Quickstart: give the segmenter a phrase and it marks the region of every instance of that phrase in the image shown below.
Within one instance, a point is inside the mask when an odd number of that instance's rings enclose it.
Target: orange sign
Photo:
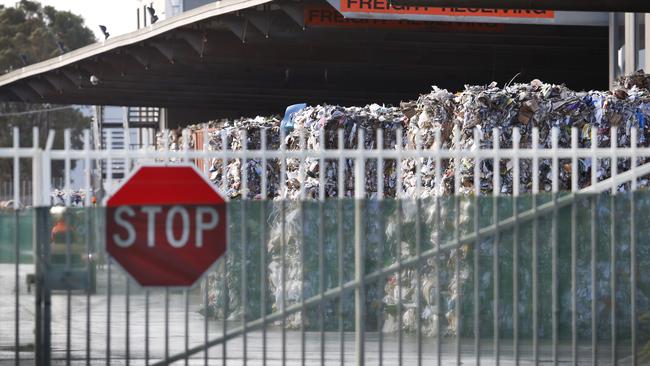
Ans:
[[[406,14],[423,15],[446,16],[483,17],[514,18],[527,18],[552,19],[555,15],[554,11],[538,10],[493,9],[483,8],[466,8],[444,7],[446,8],[423,6],[403,6],[391,4],[388,0],[341,0],[340,7],[341,12],[385,13],[394,14]]]
[[[306,6],[304,9],[305,26],[318,27],[347,28],[407,29],[412,30],[458,31],[497,32],[502,32],[505,28],[505,24],[477,23],[439,22],[387,19],[368,19],[346,18],[334,8],[327,6]]]

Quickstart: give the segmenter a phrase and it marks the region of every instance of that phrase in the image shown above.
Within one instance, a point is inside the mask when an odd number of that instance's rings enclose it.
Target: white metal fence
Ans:
[[[228,146],[228,137],[223,135],[222,150],[210,150],[208,138],[199,149],[190,148],[187,137],[172,150],[168,132],[163,134],[162,146],[145,146],[138,150],[115,150],[109,135],[106,150],[93,150],[90,143],[90,135],[85,132],[83,148],[72,149],[68,130],[63,134],[65,148],[60,150],[52,149],[56,131],[50,131],[45,148],[39,146],[36,138],[32,147],[18,147],[18,130],[14,128],[15,147],[0,147],[0,159],[13,159],[13,185],[5,187],[19,203],[25,184],[19,179],[20,159],[29,160],[33,167],[33,191],[37,192],[31,202],[20,202],[28,206],[51,205],[48,195],[54,187],[67,191],[73,191],[70,166],[72,161],[84,162],[84,166],[118,160],[130,165],[163,162],[193,161],[197,159],[216,160],[225,168],[227,161],[242,160],[259,163],[259,179],[266,182],[259,187],[258,198],[266,199],[269,185],[267,168],[272,164],[279,165],[281,170],[276,183],[280,197],[286,197],[287,177],[287,162],[291,160],[299,165],[300,178],[303,182],[307,172],[306,161],[327,162],[341,162],[341,171],[346,164],[354,168],[353,187],[338,189],[337,197],[342,198],[352,191],[357,199],[367,197],[379,199],[386,197],[387,175],[385,171],[387,162],[400,163],[411,160],[413,175],[407,178],[414,181],[415,190],[405,190],[403,169],[397,169],[392,173],[397,197],[422,197],[425,179],[427,188],[435,188],[427,194],[444,194],[440,188],[443,181],[453,181],[453,193],[482,194],[481,182],[486,180],[479,162],[491,162],[491,181],[494,195],[548,192],[559,192],[563,175],[569,179],[571,192],[596,192],[626,190],[635,190],[639,184],[645,185],[646,181],[643,177],[650,174],[650,166],[645,163],[650,156],[650,147],[639,147],[636,127],[627,130],[627,147],[608,143],[619,139],[619,130],[613,127],[605,138],[606,147],[599,140],[598,129],[592,127],[590,139],[576,128],[571,129],[569,146],[560,146],[558,139],[559,130],[555,127],[551,133],[550,146],[540,146],[539,131],[533,127],[529,142],[532,148],[520,148],[521,136],[517,127],[512,129],[512,140],[507,148],[500,147],[500,130],[485,132],[474,130],[473,141],[480,141],[466,148],[449,149],[441,145],[441,130],[435,131],[435,141],[428,147],[424,148],[420,135],[416,135],[414,143],[405,141],[401,131],[392,136],[393,147],[387,145],[381,130],[377,130],[373,149],[365,149],[362,144],[355,144],[355,149],[346,148],[350,136],[343,136],[343,130],[338,131],[338,148],[324,148],[323,133],[317,149],[307,148],[306,139],[303,135],[299,144],[304,148],[289,151],[284,143],[277,149],[268,149],[264,137],[259,148],[231,150]],[[346,185],[350,177],[328,177],[318,173],[318,199],[330,198],[325,192],[325,185],[331,181]],[[472,190],[461,189],[462,180],[452,178],[459,175],[465,161],[474,168]],[[580,184],[579,166],[590,166],[592,161],[607,164],[605,172],[591,168],[589,184]],[[93,186],[90,169],[86,169],[80,183],[76,182],[77,190],[89,191],[102,188]],[[52,179],[52,161],[62,161],[65,165],[63,178]],[[104,185],[109,193],[115,187],[117,182],[108,164]],[[238,173],[242,190],[251,194],[251,190],[247,185],[249,170],[243,169]],[[512,190],[501,192],[501,181],[506,175],[512,179]],[[542,177],[534,172],[539,171],[541,161],[550,165],[550,172]],[[299,189],[299,198],[309,198],[304,184]],[[227,191],[230,182],[223,178],[219,184]],[[372,178],[365,168],[373,164],[375,173]],[[524,162],[529,171],[525,179],[521,173]],[[362,129],[358,136],[359,142],[367,139]],[[550,181],[550,187],[540,187],[540,181]],[[368,191],[369,181],[374,179],[373,191]],[[280,139],[284,141],[288,138],[281,130]],[[458,138],[461,132],[455,129],[454,137]],[[453,172],[442,170],[451,165]],[[365,179],[356,179],[362,171]],[[246,131],[242,131],[243,139],[246,140]],[[621,161],[627,166],[621,170]],[[507,164],[507,172],[501,172]],[[86,202],[91,203],[89,195]],[[455,146],[460,146],[457,139]]]
[[[39,146],[36,136],[32,147],[20,147],[17,128],[14,132],[14,147],[0,147],[0,159],[13,159],[14,207],[19,209],[21,203],[20,164],[25,158],[32,164],[33,206],[51,206],[52,161],[63,161],[65,167],[63,187],[65,204],[71,207],[73,191],[82,191],[85,206],[92,207],[92,197],[103,188],[109,196],[117,185],[111,169],[115,160],[124,161],[127,171],[137,164],[189,162],[205,158],[205,167],[219,169],[222,177],[216,182],[227,196],[243,198],[241,202],[277,200],[280,208],[274,207],[281,228],[280,301],[267,313],[269,279],[267,246],[271,230],[263,230],[256,245],[247,246],[247,225],[240,225],[237,253],[243,258],[236,266],[224,259],[220,281],[231,271],[239,272],[241,286],[237,322],[234,326],[225,320],[218,330],[204,318],[203,340],[193,339],[189,312],[193,290],[183,291],[184,307],[180,319],[184,321],[183,346],[176,355],[170,352],[170,289],[164,290],[164,350],[149,353],[149,342],[153,337],[149,316],[150,290],[144,291],[144,309],[130,309],[130,300],[137,292],[127,278],[118,292],[112,283],[111,260],[107,258],[105,323],[107,334],[103,361],[110,363],[116,351],[111,344],[111,298],[120,295],[126,306],[125,348],[118,352],[127,360],[133,357],[167,363],[202,354],[206,365],[216,358],[208,349],[220,346],[223,365],[232,357],[225,345],[242,338],[241,361],[292,363],[315,362],[401,364],[431,360],[440,363],[539,363],[546,359],[581,362],[579,322],[590,323],[589,362],[616,364],[626,357],[636,364],[642,334],[638,334],[638,244],[638,222],[634,194],[628,202],[625,228],[630,234],[623,253],[629,258],[625,289],[619,288],[616,275],[609,276],[609,339],[599,336],[599,302],[602,294],[596,231],[599,223],[598,209],[605,201],[594,196],[582,202],[579,193],[633,191],[647,183],[643,176],[650,175],[650,147],[638,147],[638,130],[630,128],[626,146],[599,146],[598,129],[591,129],[589,138],[573,127],[568,146],[561,146],[558,129],[551,130],[550,146],[541,146],[537,128],[530,131],[529,148],[522,148],[520,129],[514,128],[507,147],[501,148],[500,131],[473,131],[472,145],[460,149],[460,130],[454,130],[455,149],[443,147],[440,129],[434,132],[433,143],[425,147],[419,134],[408,143],[400,131],[387,137],[379,129],[373,139],[375,149],[365,149],[367,137],[362,130],[352,136],[336,131],[337,147],[325,149],[325,132],[321,133],[317,149],[309,148],[306,135],[297,135],[299,149],[287,149],[285,132],[278,129],[280,148],[268,148],[266,131],[261,136],[259,149],[249,149],[247,142],[239,149],[230,149],[226,133],[214,134],[222,149],[213,150],[207,137],[199,149],[191,149],[188,133],[173,146],[169,132],[162,135],[163,146],[146,146],[139,150],[113,150],[109,134],[106,150],[92,150],[89,132],[84,133],[82,149],[73,149],[69,131],[64,131],[64,150],[52,149],[55,133],[50,130],[45,148]],[[289,216],[288,207],[296,204],[287,198],[320,202],[317,268],[305,268],[305,250],[300,249],[299,300],[288,299],[287,238],[292,219],[299,221],[305,236],[305,208],[300,204],[297,216]],[[308,331],[303,320],[299,321],[301,354],[293,359],[287,319],[298,312],[304,320],[307,309],[317,307],[322,314],[338,298],[339,323],[346,310],[343,297],[354,292],[353,356],[346,359],[345,325],[330,335],[321,314],[318,348],[321,356],[315,360],[306,355]],[[368,240],[365,229],[372,214],[372,202],[391,201],[397,199],[390,216],[399,232],[395,263],[367,268]],[[433,354],[423,343],[424,275],[440,282],[445,266],[451,271],[449,291],[458,293],[448,307],[455,317],[445,325],[453,340],[446,355],[442,304],[441,284],[436,281],[433,299],[437,320]],[[510,309],[512,347],[504,351],[501,314],[503,310],[501,280],[500,236],[509,236],[514,243],[523,240],[523,232],[530,236],[531,263],[519,263],[518,245],[512,245],[512,290],[512,305]],[[492,261],[487,273],[491,279],[492,336],[485,339],[481,305],[479,255],[475,255],[471,267],[472,294],[463,294],[462,262],[471,260],[458,254],[466,247],[475,248],[487,240]],[[375,281],[385,288],[392,278],[397,284],[397,340],[397,349],[389,357],[382,330],[387,318],[384,302],[378,309],[368,309],[368,289]],[[570,211],[569,264],[570,340],[565,344],[561,332],[561,277],[559,249],[560,210]],[[349,280],[340,274],[333,286],[324,286],[324,238],[336,236],[338,271],[343,271],[343,242],[351,242],[354,274]],[[259,249],[262,263],[259,277],[264,311],[256,315],[247,313],[247,251],[252,247]],[[328,198],[355,198],[351,238],[340,232],[324,232],[323,216],[333,215],[340,228],[344,223],[343,205],[330,212],[323,208]],[[404,277],[414,277],[415,341],[410,353],[403,349],[407,331],[402,323],[408,307],[401,303]],[[620,253],[617,234],[615,203],[609,202],[608,271],[616,274]],[[541,298],[538,244],[544,236],[549,236],[550,299]],[[591,208],[589,259],[585,265],[578,257],[581,202]],[[104,187],[94,185],[90,169],[85,170],[76,190],[71,177],[71,161],[83,161],[85,167],[106,163]],[[533,314],[529,342],[519,338],[519,303],[530,302]],[[129,319],[145,319],[145,354],[133,349]],[[431,225],[437,231],[446,219],[441,211],[445,198],[453,208],[447,212],[453,229],[446,241],[439,232],[427,237],[420,229]],[[522,209],[515,199],[506,213],[497,199],[505,194],[517,196],[532,192],[531,206]],[[267,328],[280,322],[281,340],[278,353],[267,347]],[[73,314],[70,291],[67,292],[66,360],[71,360],[71,318]],[[590,303],[588,321],[580,313],[578,295],[580,282],[588,288]],[[521,299],[519,272],[523,267],[530,268],[530,299]],[[403,239],[412,243],[415,251],[401,254],[402,230],[411,221],[416,228],[412,237]],[[542,335],[541,303],[550,300],[550,336]],[[319,290],[305,297],[305,279],[309,270],[319,275]],[[485,194],[484,187],[491,187],[494,200],[487,219],[479,217],[487,201],[475,201]],[[368,313],[377,313],[376,338],[369,339],[365,327]],[[15,357],[20,358],[20,314],[15,310]],[[248,336],[261,329],[262,348],[248,349]],[[19,260],[15,261],[15,307],[19,309]],[[206,315],[208,306],[209,277],[200,295]],[[463,230],[460,215],[472,212],[471,230]],[[93,323],[88,297],[85,314],[87,332]],[[625,337],[620,334],[621,313],[630,322]],[[444,197],[444,184],[450,184],[459,199]],[[89,342],[83,359],[89,364],[95,361]],[[464,341],[466,324],[472,324],[470,347]],[[606,141],[619,141],[619,130],[612,128]],[[548,217],[550,233],[541,232],[543,217]],[[589,178],[585,180],[579,166],[591,166]],[[551,192],[550,201],[537,200],[538,193]],[[249,187],[250,174],[259,178],[259,186]],[[240,221],[247,222],[246,206],[242,202]],[[503,179],[512,180],[512,189],[503,191]],[[617,295],[625,291],[626,304],[617,304]],[[329,350],[326,339],[334,339],[339,346]],[[583,268],[589,273],[587,281],[579,282]],[[304,184],[313,172],[317,185]],[[463,313],[463,302],[474,307],[470,313]],[[239,162],[237,172],[227,167],[232,161]],[[333,196],[325,189],[329,184],[337,187]],[[567,194],[559,194],[564,183],[569,182]],[[231,302],[228,292],[215,294]],[[541,164],[548,164],[549,172],[540,171]],[[297,185],[297,198],[288,194]],[[474,201],[472,210],[460,207]],[[246,130],[241,132],[243,141],[248,142]],[[471,178],[460,179],[463,170]],[[309,170],[314,161],[320,169]],[[271,214],[263,209],[261,218]],[[599,172],[599,163],[607,167]],[[264,227],[268,220],[256,223]]]

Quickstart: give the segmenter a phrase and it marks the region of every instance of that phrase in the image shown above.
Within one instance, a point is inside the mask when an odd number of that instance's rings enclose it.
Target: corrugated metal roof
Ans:
[[[171,31],[225,14],[271,2],[273,0],[220,0],[159,22],[133,32],[121,35],[80,48],[60,56],[27,66],[4,75],[0,76],[0,88],[20,80],[61,68],[92,57],[114,51],[122,47],[137,44],[154,38]]]
[[[507,24],[485,24],[346,19],[324,0],[221,0],[129,34],[113,38],[22,69],[0,77],[0,100],[39,103],[167,107],[182,119],[190,121],[202,116],[231,116],[282,113],[287,106],[295,103],[359,105],[367,103],[394,103],[415,98],[435,85],[456,90],[467,84],[488,84],[492,81],[507,82],[517,74],[521,80],[538,78],[548,82],[565,83],[573,88],[607,88],[607,27],[544,26]]]

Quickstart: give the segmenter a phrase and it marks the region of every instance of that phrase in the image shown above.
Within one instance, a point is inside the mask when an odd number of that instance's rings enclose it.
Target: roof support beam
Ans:
[[[68,82],[65,77],[58,74],[53,73],[49,73],[44,75],[43,77],[47,82],[51,84],[54,89],[60,94],[63,94],[65,90],[74,89],[74,84],[73,86],[69,80]]]
[[[175,64],[174,50],[171,45],[169,45],[170,42],[165,43],[159,42],[150,42],[151,46],[155,49],[168,60],[170,64]]]
[[[190,47],[196,51],[200,58],[203,58],[205,50],[205,47],[207,43],[207,38],[205,34],[200,34],[196,32],[192,32],[183,30],[176,33],[179,37],[185,41]]]
[[[270,13],[267,8],[263,13],[255,10],[251,11],[247,11],[244,13],[246,18],[259,32],[263,34],[265,38],[269,38],[270,32]]]
[[[231,31],[242,43],[246,43],[247,40],[252,39],[265,39],[264,32],[261,30],[257,30],[253,23],[253,27],[249,27],[249,20],[245,17],[241,17],[233,15],[227,15],[218,18],[220,23],[227,29]]]
[[[299,25],[302,30],[305,30],[304,15],[304,11],[302,7],[294,4],[285,3],[279,5],[281,10],[286,14],[298,25]]]
[[[127,48],[125,50],[126,54],[130,56],[138,62],[145,70],[149,70],[151,66],[151,55],[144,47],[140,46],[133,47]]]
[[[227,29],[231,32],[243,43],[245,42],[244,33],[244,24],[243,20],[236,16],[232,15],[225,15],[220,17],[219,18],[219,23],[223,25]]]
[[[18,85],[14,86],[9,89],[11,93],[18,97],[22,102],[31,102],[35,99],[34,92],[22,86]]]
[[[29,79],[25,82],[27,86],[33,90],[39,95],[41,99],[44,99],[44,97],[49,91],[43,82],[39,80]]]
[[[61,74],[67,78],[72,84],[76,86],[77,89],[83,89],[83,83],[82,85],[83,77],[80,73],[71,71],[67,69],[63,68],[65,69],[61,69]]]
[[[38,102],[43,99],[43,96],[40,94],[29,85],[25,82],[24,82],[17,85],[17,86],[11,89],[20,96],[20,98],[29,102]]]

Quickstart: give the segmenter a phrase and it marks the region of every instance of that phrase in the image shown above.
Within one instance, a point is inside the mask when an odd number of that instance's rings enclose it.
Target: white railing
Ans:
[[[222,175],[227,171],[226,163],[233,160],[245,161],[236,172],[229,175],[241,177],[241,197],[276,198],[268,196],[269,167],[274,166],[279,172],[275,184],[281,198],[308,198],[305,184],[300,184],[297,196],[287,197],[287,162],[298,163],[298,182],[305,182],[308,161],[317,162],[322,166],[330,162],[337,163],[332,176],[326,178],[324,169],[318,169],[318,199],[328,198],[324,188],[326,184],[337,185],[336,197],[342,198],[353,193],[354,197],[387,198],[386,183],[393,180],[395,188],[394,196],[403,198],[443,194],[442,180],[453,179],[452,194],[471,193],[478,195],[487,193],[480,187],[486,180],[482,175],[480,162],[491,161],[491,176],[492,195],[511,194],[515,196],[525,192],[560,191],[560,169],[570,168],[570,192],[600,192],[610,190],[615,193],[621,185],[627,185],[624,189],[635,190],[640,183],[639,178],[650,173],[650,147],[639,147],[637,129],[629,129],[630,146],[598,146],[599,135],[596,128],[591,128],[590,147],[578,146],[580,131],[572,127],[570,146],[559,147],[557,127],[552,130],[550,147],[540,146],[538,129],[533,128],[529,148],[520,148],[521,136],[518,127],[512,130],[511,147],[505,148],[500,147],[499,130],[492,131],[492,141],[481,140],[482,131],[474,129],[473,140],[490,146],[483,148],[474,143],[470,148],[460,148],[459,139],[460,131],[455,129],[452,149],[442,148],[440,130],[435,131],[435,140],[432,146],[424,148],[419,134],[415,136],[415,147],[405,147],[401,130],[396,133],[393,147],[380,149],[364,149],[361,142],[353,149],[340,147],[345,146],[343,130],[338,131],[338,149],[324,149],[324,134],[320,133],[320,143],[314,148],[307,148],[304,135],[300,135],[300,150],[288,150],[284,143],[277,149],[268,149],[264,132],[259,148],[232,150],[227,147],[228,138],[223,132],[220,137],[222,149],[210,151],[206,137],[200,150],[189,148],[187,131],[183,134],[182,143],[170,150],[169,132],[163,134],[163,146],[145,146],[138,150],[115,150],[109,134],[106,150],[92,150],[89,131],[84,131],[82,149],[72,148],[70,131],[63,132],[64,149],[53,149],[55,131],[49,131],[45,148],[38,146],[38,128],[34,128],[34,141],[31,147],[18,146],[19,134],[17,127],[13,130],[14,147],[0,147],[0,159],[13,159],[13,191],[15,207],[20,205],[49,206],[53,184],[51,169],[53,161],[63,161],[65,166],[62,189],[66,194],[66,203],[70,204],[70,193],[75,190],[90,192],[105,188],[109,195],[116,186],[112,167],[115,160],[124,161],[128,172],[135,164],[187,162],[201,159],[221,167]],[[21,159],[30,159],[33,163],[33,202],[20,202],[21,192],[19,173]],[[594,161],[608,165],[603,176],[598,176],[598,169],[591,169],[589,184],[580,184],[579,164],[595,166]],[[261,171],[257,178],[261,183],[256,193],[248,185],[249,169],[240,169],[251,162],[259,163]],[[461,189],[460,174],[464,160],[473,168],[473,189]],[[73,191],[71,176],[71,161],[80,161],[84,163],[83,183],[77,182]],[[93,186],[90,166],[106,166],[104,187]],[[550,182],[550,187],[540,187],[540,162],[550,162],[550,175],[542,181]],[[506,177],[512,177],[512,188],[502,193],[501,180]],[[382,130],[377,130],[373,146],[385,146]],[[529,178],[523,181],[521,162],[530,161]],[[411,190],[406,191],[404,173],[410,169]],[[611,127],[609,141],[617,141],[619,132],[616,127]],[[225,193],[231,183],[228,179],[221,179],[218,183]],[[394,171],[390,177],[384,170],[388,164],[393,164]],[[505,174],[501,172],[501,167],[508,162],[512,165]],[[367,141],[361,129],[356,137],[361,141]],[[370,165],[374,167],[374,177],[364,169]],[[415,168],[403,168],[404,162],[411,162]],[[452,172],[442,172],[443,166],[452,166]],[[247,141],[246,131],[241,131],[241,141]],[[91,194],[84,197],[87,205],[91,205]],[[620,161],[627,161],[626,168],[619,169]],[[286,135],[280,130],[280,141],[286,141]],[[560,161],[567,161],[571,163],[560,168]],[[349,180],[353,180],[353,186],[342,186]],[[203,136],[209,136],[206,128]]]

